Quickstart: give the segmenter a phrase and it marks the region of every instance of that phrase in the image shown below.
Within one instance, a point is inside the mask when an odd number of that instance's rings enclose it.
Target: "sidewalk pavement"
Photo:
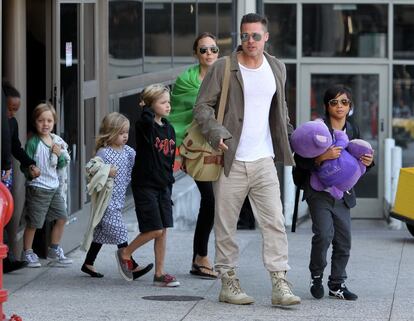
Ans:
[[[414,320],[414,239],[405,228],[397,231],[389,229],[383,220],[353,220],[353,247],[348,268],[348,287],[359,295],[359,300],[352,302],[331,299],[327,296],[320,300],[313,299],[309,291],[309,273],[308,269],[311,235],[310,222],[305,222],[299,226],[296,233],[288,233],[291,271],[287,274],[295,293],[302,298],[302,304],[291,307],[275,307],[270,305],[271,287],[270,279],[262,264],[260,231],[238,231],[239,246],[241,254],[238,272],[243,289],[257,301],[254,305],[238,306],[217,302],[221,283],[218,279],[214,281],[195,278],[189,274],[192,252],[192,231],[169,230],[166,260],[166,271],[176,275],[181,284],[179,288],[159,288],[152,285],[152,271],[137,281],[125,282],[118,273],[115,261],[115,246],[104,246],[94,266],[106,276],[101,279],[92,278],[79,271],[86,253],[76,250],[68,255],[75,261],[73,265],[65,268],[46,266],[36,269],[27,268],[5,275],[4,286],[9,292],[8,300],[3,306],[6,316],[16,313],[26,321],[53,321],[76,320],[87,321],[120,320],[155,320],[159,321],[178,320],[204,321],[209,320],[256,320],[317,320],[324,321],[339,320],[368,321],[391,320]],[[153,243],[145,245],[134,257],[142,265],[153,261]],[[203,297],[200,301],[162,301],[144,300],[144,296],[167,296],[171,299],[190,296]],[[210,257],[214,254],[213,234],[210,243]],[[134,215],[127,215],[129,222],[133,224]],[[130,237],[134,237],[137,232],[131,232]],[[328,265],[325,275],[330,275]]]

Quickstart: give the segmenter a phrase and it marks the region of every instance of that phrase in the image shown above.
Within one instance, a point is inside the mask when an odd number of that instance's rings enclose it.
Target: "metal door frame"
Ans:
[[[81,164],[86,163],[84,141],[85,143],[84,130],[85,123],[84,114],[84,103],[85,99],[96,98],[96,104],[98,104],[98,89],[99,69],[97,68],[98,58],[97,42],[98,36],[98,32],[97,23],[98,19],[97,12],[97,5],[96,1],[80,0],[64,0],[53,2],[53,32],[52,36],[53,48],[52,52],[53,62],[53,103],[57,111],[60,112],[60,98],[61,94],[60,71],[61,64],[60,49],[60,4],[70,4],[79,5],[79,26],[78,43],[79,53],[78,58],[79,70],[79,74],[78,78],[79,86],[78,90],[79,94],[79,140],[82,144],[78,149],[81,159]],[[94,15],[95,19],[94,23],[95,35],[94,39],[95,71],[95,80],[88,81],[84,81],[84,4],[94,4]],[[81,210],[86,200],[86,196],[83,192],[81,195]],[[85,190],[86,184],[84,180],[80,180],[80,186],[81,190]],[[58,122],[57,129],[59,131],[60,124]]]
[[[311,108],[305,106],[311,106],[311,74],[329,74],[333,75],[338,74],[351,74],[355,75],[360,74],[374,74],[379,76],[378,128],[378,150],[375,151],[375,161],[378,168],[378,185],[377,198],[359,198],[357,201],[357,207],[353,210],[352,218],[383,218],[384,186],[384,141],[391,125],[390,120],[388,116],[389,112],[388,104],[390,95],[388,86],[389,76],[389,65],[344,64],[304,64],[300,65],[300,73],[299,82],[300,88],[298,97],[297,112],[297,123],[300,124],[311,119]]]

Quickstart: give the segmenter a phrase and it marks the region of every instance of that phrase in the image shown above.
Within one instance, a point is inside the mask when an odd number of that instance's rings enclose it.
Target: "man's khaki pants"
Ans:
[[[239,257],[239,250],[235,238],[239,214],[246,195],[249,196],[255,218],[261,230],[263,238],[263,259],[265,268],[270,272],[283,271],[289,270],[288,259],[288,246],[280,195],[280,187],[275,166],[272,158],[268,157],[251,162],[238,161],[234,160],[228,178],[222,173],[218,181],[213,183],[215,198],[215,218],[214,225],[216,250],[215,267],[221,274],[237,265]]]

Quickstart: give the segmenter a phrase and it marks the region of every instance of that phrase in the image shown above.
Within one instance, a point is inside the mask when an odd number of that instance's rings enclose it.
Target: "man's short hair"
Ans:
[[[255,23],[260,22],[263,26],[265,31],[267,31],[268,19],[264,16],[260,15],[256,13],[250,13],[243,16],[241,21],[240,28],[241,30],[242,25],[248,23]]]

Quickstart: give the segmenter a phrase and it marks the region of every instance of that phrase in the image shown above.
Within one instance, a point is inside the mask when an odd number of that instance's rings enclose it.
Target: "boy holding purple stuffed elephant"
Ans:
[[[311,283],[310,290],[313,297],[320,299],[324,296],[323,277],[323,272],[327,264],[327,251],[332,242],[331,271],[328,282],[329,296],[347,300],[355,300],[359,297],[345,287],[346,273],[346,267],[350,256],[351,240],[351,222],[350,209],[356,205],[356,197],[353,188],[343,193],[343,197],[338,199],[325,190],[320,191],[315,189],[311,186],[311,176],[325,161],[338,159],[343,151],[343,147],[333,145],[320,155],[313,158],[304,158],[295,153],[296,168],[306,176],[303,184],[304,198],[308,204],[312,221],[312,228],[313,234],[309,268],[311,273]],[[328,89],[324,94],[325,122],[332,136],[333,141],[335,141],[334,130],[344,131],[350,140],[358,139],[360,135],[358,127],[347,120],[349,114],[352,109],[352,94],[348,88],[337,85]],[[360,157],[359,161],[368,168],[373,166],[373,154],[365,154]]]

